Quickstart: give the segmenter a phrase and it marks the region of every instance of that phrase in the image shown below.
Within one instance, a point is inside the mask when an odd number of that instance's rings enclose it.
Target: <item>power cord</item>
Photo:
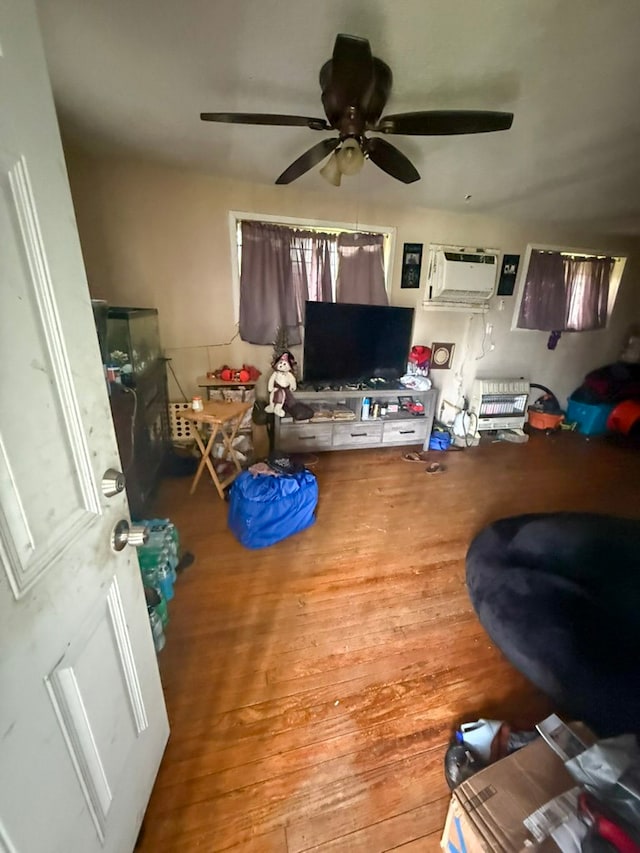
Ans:
[[[475,418],[475,427],[471,433],[465,433],[465,444],[468,449],[471,445],[468,440],[469,438],[473,439],[478,431],[478,417],[476,413],[472,411],[467,410],[468,415],[471,420],[471,417]]]
[[[225,346],[229,346],[239,335],[239,328],[237,323],[236,326],[236,331],[230,340],[226,342],[210,344],[199,345],[191,346],[193,345],[176,347],[171,347],[172,350],[196,349],[203,348],[213,348]]]
[[[127,386],[123,386],[125,391],[132,394],[134,399],[133,409],[131,417],[130,434],[130,442],[131,446],[129,462],[125,468],[125,472],[129,470],[133,464],[135,456],[135,423],[137,414],[138,402],[138,397],[136,391],[131,387]]]
[[[483,322],[483,334],[481,344],[481,353],[476,358],[476,360],[481,360],[490,352],[495,350],[496,346],[493,340],[494,327],[493,323],[487,323],[484,315],[481,315]],[[487,350],[486,343],[488,337],[490,344]]]
[[[484,315],[480,315],[483,322],[483,332],[481,344],[481,354],[475,358],[476,360],[480,360],[486,356],[485,344],[487,335],[487,323],[485,322]]]
[[[175,382],[181,393],[183,397],[184,401],[188,403],[189,401],[180,383],[174,370],[170,359],[166,359],[167,363]]]
[[[179,381],[171,363],[171,359],[165,358],[174,380],[185,402],[189,402],[189,399],[185,393]],[[235,333],[230,340],[226,342],[206,345],[206,349],[231,346],[230,345],[240,334],[238,326]],[[173,349],[192,349],[195,347],[176,347]]]
[[[207,345],[207,348],[211,348],[225,346],[229,346],[239,335],[239,327],[237,330],[230,340],[226,342],[222,343],[213,344]]]
[[[473,446],[471,442],[477,433],[478,423],[478,418],[477,413],[468,409],[466,399],[463,407],[457,406],[443,398],[441,405],[441,418],[444,405],[448,406],[459,414],[466,414],[471,418],[475,418],[475,427],[469,431],[464,427],[464,417],[462,421],[464,432],[463,436],[455,433],[453,427],[446,426],[446,428],[452,436],[452,442],[455,437],[460,438],[464,441],[466,449]]]

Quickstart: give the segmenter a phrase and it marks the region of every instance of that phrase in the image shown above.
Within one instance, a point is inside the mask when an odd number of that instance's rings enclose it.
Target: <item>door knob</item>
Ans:
[[[134,525],[136,524],[130,526],[129,533],[128,542],[127,544],[134,547],[139,547],[144,545],[148,542],[149,536],[149,532],[147,527],[143,525]]]
[[[134,547],[138,547],[144,545],[148,541],[149,533],[147,528],[142,525],[130,525],[126,519],[121,519],[114,527],[111,536],[111,545],[114,550],[118,552],[124,549],[127,544]]]
[[[126,482],[125,475],[121,472],[113,468],[109,468],[105,472],[102,478],[101,484],[101,488],[104,496],[108,498],[115,496],[124,490]]]

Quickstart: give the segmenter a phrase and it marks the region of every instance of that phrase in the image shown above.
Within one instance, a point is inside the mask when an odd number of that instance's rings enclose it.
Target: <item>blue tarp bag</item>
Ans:
[[[314,513],[318,498],[317,480],[310,471],[304,470],[295,474],[284,476],[254,476],[246,471],[240,474],[231,486],[228,520],[229,527],[238,540],[247,548],[256,549],[266,547],[305,529],[315,521]]]

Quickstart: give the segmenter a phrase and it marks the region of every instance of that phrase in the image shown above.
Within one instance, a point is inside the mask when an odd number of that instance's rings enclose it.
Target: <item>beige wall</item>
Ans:
[[[336,189],[335,194],[321,195],[290,187],[263,186],[218,178],[150,163],[96,158],[77,151],[67,151],[69,173],[91,293],[120,305],[153,306],[159,308],[162,342],[187,396],[195,391],[195,377],[224,364],[251,362],[268,372],[271,348],[247,345],[237,337],[233,313],[228,210],[248,211],[282,216],[390,226],[397,228],[391,299],[392,304],[417,307],[414,342],[453,341],[457,344],[453,370],[434,372],[434,382],[454,404],[476,376],[523,376],[551,387],[562,399],[568,395],[588,370],[617,358],[628,325],[640,316],[640,245],[614,239],[598,238],[549,226],[524,226],[483,216],[450,214],[416,207],[396,208],[355,202]],[[423,311],[421,307],[422,291],[400,289],[401,252],[404,242],[483,246],[523,255],[529,242],[621,253],[632,252],[609,329],[597,332],[563,335],[554,353],[546,350],[547,333],[510,331],[515,297],[504,298],[504,309],[499,311],[500,299],[495,298],[488,316]],[[494,349],[481,358],[484,323],[492,323]],[[173,381],[170,392],[173,399],[181,399]]]

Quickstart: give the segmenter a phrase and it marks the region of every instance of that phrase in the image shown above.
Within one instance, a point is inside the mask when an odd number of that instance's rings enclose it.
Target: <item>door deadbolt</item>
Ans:
[[[126,483],[125,475],[121,472],[113,468],[109,468],[105,472],[102,478],[101,487],[103,495],[108,498],[113,497],[124,490]]]

